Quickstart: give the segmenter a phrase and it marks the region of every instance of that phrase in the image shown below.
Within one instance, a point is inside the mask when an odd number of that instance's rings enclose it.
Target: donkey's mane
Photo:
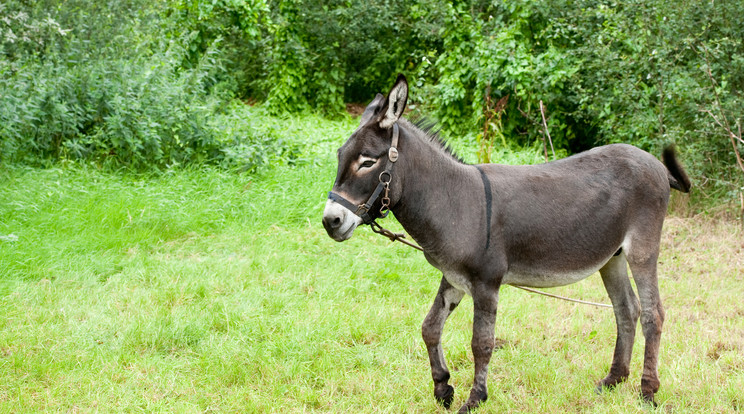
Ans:
[[[443,152],[456,161],[460,163],[465,163],[463,159],[458,155],[455,152],[447,141],[441,137],[440,132],[441,129],[438,127],[437,123],[425,117],[411,120],[410,124],[421,132],[425,140],[433,144]]]

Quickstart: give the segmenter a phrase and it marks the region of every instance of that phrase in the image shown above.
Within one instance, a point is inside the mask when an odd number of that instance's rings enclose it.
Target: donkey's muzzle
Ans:
[[[336,202],[329,199],[327,201],[322,220],[323,226],[330,237],[339,242],[344,241],[351,237],[356,227],[362,223],[362,219],[347,208]]]

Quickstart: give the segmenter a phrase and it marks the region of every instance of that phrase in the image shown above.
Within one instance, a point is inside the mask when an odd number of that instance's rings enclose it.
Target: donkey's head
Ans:
[[[351,237],[355,228],[362,223],[368,223],[386,213],[386,205],[383,209],[383,198],[387,197],[388,185],[393,178],[391,167],[397,159],[396,143],[399,131],[396,123],[404,111],[408,96],[408,86],[406,78],[400,74],[387,97],[378,94],[374,100],[369,104],[362,115],[360,125],[345,143],[338,151],[338,166],[336,179],[325,208],[323,218],[323,224],[330,237],[337,241],[344,241]]]

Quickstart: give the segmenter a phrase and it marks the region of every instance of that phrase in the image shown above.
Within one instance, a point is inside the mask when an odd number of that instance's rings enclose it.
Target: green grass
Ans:
[[[436,292],[440,276],[415,250],[388,241],[361,227],[345,244],[328,239],[319,220],[335,172],[335,148],[354,127],[353,121],[334,122],[294,119],[276,125],[320,143],[301,165],[272,168],[254,176],[214,170],[179,170],[146,176],[103,172],[91,167],[64,164],[54,169],[7,168],[0,170],[0,397],[1,412],[78,411],[208,412],[447,412],[434,402],[426,350],[420,337],[420,325]],[[735,412],[743,410],[744,366],[744,246],[740,229],[724,222],[670,218],[664,236],[659,278],[668,316],[662,338],[660,408],[663,412]],[[594,383],[608,371],[614,343],[614,318],[608,310],[555,301],[506,287],[502,291],[496,334],[505,344],[492,358],[489,382],[490,398],[479,412],[649,412],[638,400],[643,340],[639,330],[630,380],[612,392],[593,394]],[[447,323],[443,341],[459,405],[467,398],[473,369],[470,341],[472,302],[467,298]],[[596,301],[607,301],[600,279],[596,276],[554,292]]]

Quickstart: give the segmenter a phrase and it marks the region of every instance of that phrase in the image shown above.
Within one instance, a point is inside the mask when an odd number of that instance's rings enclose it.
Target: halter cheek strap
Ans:
[[[398,159],[399,154],[397,148],[399,137],[399,127],[396,121],[393,125],[393,135],[391,145],[388,151],[388,160],[384,171],[379,176],[379,183],[369,198],[365,203],[357,205],[346,199],[340,195],[331,191],[328,196],[329,199],[340,204],[361,218],[364,224],[370,224],[374,222],[375,218],[370,214],[370,210],[384,191],[384,195],[382,199],[382,206],[379,212],[379,218],[385,218],[389,211],[389,206],[390,200],[388,196],[389,190],[389,185],[392,178],[392,168],[394,164]]]

